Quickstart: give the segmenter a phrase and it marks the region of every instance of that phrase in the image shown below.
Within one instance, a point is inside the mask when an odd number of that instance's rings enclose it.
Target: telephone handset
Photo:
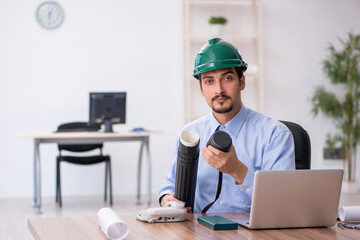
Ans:
[[[137,216],[137,219],[143,221],[151,223],[158,222],[176,222],[185,221],[185,218],[187,211],[184,206],[184,203],[177,201],[170,201],[166,203],[165,203],[164,207],[152,208],[141,210]]]

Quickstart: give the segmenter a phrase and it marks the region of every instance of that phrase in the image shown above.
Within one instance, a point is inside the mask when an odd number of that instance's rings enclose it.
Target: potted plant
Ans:
[[[209,23],[212,29],[211,34],[212,32],[213,37],[220,37],[222,33],[223,29],[227,22],[227,20],[226,18],[221,16],[217,17],[215,16],[211,16],[209,20]]]
[[[333,120],[336,128],[337,132],[333,134],[328,134],[326,142],[329,150],[333,151],[336,146],[343,148],[344,158],[345,181],[350,182],[355,182],[355,169],[357,149],[360,138],[360,80],[360,35],[355,35],[349,32],[347,41],[340,40],[342,47],[338,51],[331,43],[328,49],[329,53],[328,57],[322,61],[322,68],[324,73],[332,84],[336,86],[336,93],[326,90],[324,86],[317,87],[311,100],[312,104],[312,112],[316,117],[320,112],[325,116]]]

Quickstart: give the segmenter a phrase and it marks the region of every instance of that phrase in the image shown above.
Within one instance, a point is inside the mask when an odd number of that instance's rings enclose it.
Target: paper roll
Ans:
[[[102,229],[102,230],[108,238],[115,240],[125,239],[129,233],[129,229],[125,222],[122,220],[120,218],[112,209],[108,208],[103,208],[98,211],[97,216],[100,225]]]
[[[339,217],[341,221],[354,222],[360,222],[360,206],[343,206],[345,207],[341,207],[339,211]]]

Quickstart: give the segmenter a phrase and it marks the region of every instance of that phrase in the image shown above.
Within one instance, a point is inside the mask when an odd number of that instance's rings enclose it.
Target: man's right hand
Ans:
[[[174,193],[171,194],[167,194],[163,197],[161,201],[161,205],[162,207],[164,206],[166,202],[173,201],[178,201],[183,202],[179,200],[174,197]]]
[[[178,201],[184,203],[185,206],[185,202],[179,200],[174,197],[174,193],[171,194],[167,194],[163,197],[161,201],[161,205],[162,207],[164,206],[166,202],[173,201]],[[186,207],[188,213],[191,213],[191,207]]]

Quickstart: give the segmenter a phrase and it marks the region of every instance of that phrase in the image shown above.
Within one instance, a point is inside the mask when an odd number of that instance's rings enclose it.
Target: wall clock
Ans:
[[[47,29],[52,29],[56,28],[61,25],[64,19],[64,13],[62,8],[58,3],[51,1],[48,1],[44,2],[37,8],[36,13],[36,18],[39,24],[43,27]]]

